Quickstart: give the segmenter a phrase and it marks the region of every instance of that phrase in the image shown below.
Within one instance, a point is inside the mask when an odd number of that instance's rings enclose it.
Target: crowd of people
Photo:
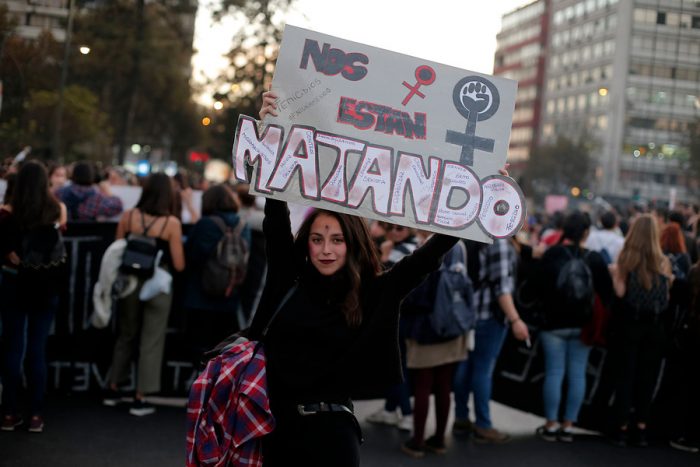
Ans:
[[[46,343],[58,305],[57,275],[66,259],[60,235],[68,223],[117,220],[112,266],[111,295],[116,297],[116,339],[104,404],[114,406],[126,399],[121,389],[134,360],[138,371],[130,413],[139,417],[156,411],[147,396],[159,393],[166,329],[173,299],[172,276],[183,277],[188,340],[201,353],[241,327],[234,309],[245,308],[244,316],[252,322],[251,333],[265,343],[271,403],[278,426],[263,445],[267,466],[285,463],[280,453],[308,451],[308,440],[314,438],[319,459],[342,455],[347,465],[358,465],[361,430],[353,417],[298,417],[297,406],[314,413],[327,406],[352,415],[351,396],[367,393],[370,380],[386,398],[384,406],[366,421],[413,432],[401,449],[414,458],[430,452],[445,453],[448,414],[454,410],[452,433],[482,443],[506,443],[511,439],[505,430],[493,426],[489,409],[495,367],[508,333],[530,347],[536,332],[544,356],[545,374],[541,392],[545,423],[534,432],[544,441],[571,442],[586,390],[586,367],[592,346],[607,346],[616,364],[615,396],[608,435],[618,445],[646,446],[654,394],[663,359],[676,376],[678,416],[670,442],[676,448],[698,453],[698,408],[700,332],[700,219],[697,206],[678,204],[671,210],[633,205],[629,209],[531,215],[517,236],[483,244],[325,211],[313,211],[293,238],[285,203],[267,200],[264,215],[244,185],[195,183],[203,192],[200,212],[192,204],[191,180],[183,172],[172,178],[159,172],[140,179],[118,167],[99,171],[89,162],[47,167],[35,159],[4,165],[5,195],[0,211],[0,296],[2,324],[2,431],[12,431],[24,424],[23,414],[29,415],[28,430],[39,433],[44,430],[43,403],[46,386]],[[428,340],[416,326],[431,326],[419,313],[435,313],[435,300],[423,312],[407,297],[431,271],[459,270],[471,288],[462,298],[475,317],[463,334],[440,340]],[[227,293],[212,296],[201,280],[208,262],[231,231],[242,238],[249,254],[247,275]],[[132,209],[124,210],[123,202],[110,188],[122,184],[142,186],[140,198]],[[425,438],[429,394],[435,393],[437,432]],[[21,407],[22,368],[26,373],[28,408]],[[183,236],[183,220],[192,227]]]

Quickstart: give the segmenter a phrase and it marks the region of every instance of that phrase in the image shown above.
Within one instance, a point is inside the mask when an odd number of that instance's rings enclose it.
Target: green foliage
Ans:
[[[589,149],[584,144],[576,144],[564,138],[559,138],[554,145],[536,147],[531,154],[526,168],[523,174],[526,192],[533,193],[537,200],[542,200],[546,194],[568,194],[571,187],[576,186],[580,188],[591,188],[591,177],[592,167]]]
[[[102,153],[110,142],[111,132],[107,115],[101,111],[97,96],[86,88],[76,85],[71,85],[66,88],[64,95],[64,107],[61,131],[63,135],[61,152],[66,155],[66,159],[71,160],[86,158],[100,159],[104,160],[106,154]],[[58,93],[53,91],[39,90],[31,93],[27,111],[29,126],[31,130],[31,138],[29,144],[33,147],[47,147],[51,142],[53,118],[58,101]]]
[[[214,117],[214,122],[208,129],[208,151],[215,156],[226,159],[230,156],[232,137],[239,114],[256,116],[261,103],[261,95],[271,84],[284,25],[283,21],[284,15],[294,4],[294,0],[223,0],[214,14],[215,19],[230,15],[238,19],[245,25],[234,35],[228,55],[229,65],[220,75],[205,86],[218,90],[213,97],[224,104],[224,109]]]
[[[133,1],[120,0],[108,3],[104,6],[76,19],[75,44],[90,44],[90,55],[75,57],[73,79],[97,94],[115,132],[115,145],[121,140],[170,149],[174,158],[183,161],[188,149],[197,144],[201,137],[201,129],[189,82],[192,45],[178,15],[185,5],[167,6],[157,2],[147,3],[140,14]]]

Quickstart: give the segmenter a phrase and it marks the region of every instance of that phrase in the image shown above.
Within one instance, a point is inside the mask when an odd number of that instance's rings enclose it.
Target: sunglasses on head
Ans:
[[[387,231],[391,231],[394,230],[398,232],[401,232],[407,229],[407,227],[399,225],[391,225],[386,228]]]

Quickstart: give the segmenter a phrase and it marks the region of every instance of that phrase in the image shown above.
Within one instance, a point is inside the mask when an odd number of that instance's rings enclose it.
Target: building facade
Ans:
[[[559,136],[592,147],[595,168],[589,188],[599,194],[650,200],[667,200],[673,196],[690,201],[700,182],[688,174],[689,127],[700,119],[700,0],[550,0],[547,29],[545,78],[538,144],[552,144]]]
[[[545,62],[548,32],[548,14],[550,0],[537,0],[503,16],[502,30],[497,37],[497,47],[494,63],[494,75],[517,80],[518,88],[509,148],[508,159],[516,171],[524,166],[529,158],[530,153],[537,144],[539,139],[545,69]]]
[[[37,39],[43,31],[47,31],[51,32],[55,40],[62,42],[65,40],[66,32],[65,26],[67,21],[69,9],[69,0],[7,0],[3,3],[7,6],[9,15],[16,21],[17,26],[13,32],[21,37],[28,39]]]

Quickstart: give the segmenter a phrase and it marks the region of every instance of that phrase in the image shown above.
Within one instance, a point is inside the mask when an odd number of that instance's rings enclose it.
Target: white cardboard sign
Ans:
[[[237,180],[251,182],[251,193],[321,208],[486,242],[515,234],[525,219],[524,196],[513,179],[496,174],[506,160],[517,86],[515,81],[472,72],[287,25],[285,30],[272,87],[278,95],[278,117],[267,116],[259,132],[255,119],[244,115],[239,118],[233,149],[233,166]]]

